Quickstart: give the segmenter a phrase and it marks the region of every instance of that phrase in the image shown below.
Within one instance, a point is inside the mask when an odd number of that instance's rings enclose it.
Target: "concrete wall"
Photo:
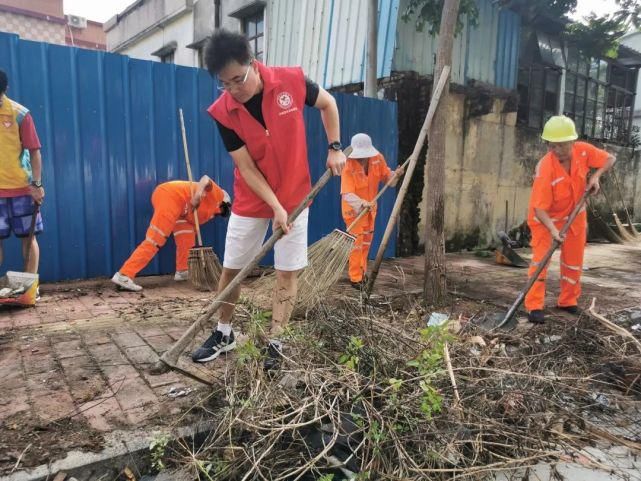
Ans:
[[[194,41],[200,41],[211,35],[215,27],[215,5],[214,0],[198,0],[194,5]],[[255,3],[255,0],[220,0],[221,16],[221,22],[220,27],[231,31],[241,31],[241,21],[235,17],[231,17],[230,14],[250,5]]]
[[[516,112],[502,113],[505,100],[493,99],[490,113],[464,121],[466,107],[465,94],[454,93],[446,104],[441,103],[440,108],[447,109],[448,128],[445,203],[446,236],[453,248],[483,244],[491,241],[496,231],[505,229],[505,200],[509,208],[508,229],[522,223],[526,215],[529,191],[534,168],[543,148],[535,137],[516,131]],[[420,205],[419,242],[424,243],[424,222],[426,203],[423,199]],[[423,187],[424,200],[427,187]]]
[[[241,31],[241,21],[237,18],[229,16],[230,14],[255,3],[255,0],[221,0],[222,8],[222,18],[221,27],[231,31]]]
[[[518,227],[527,217],[527,209],[534,170],[538,161],[546,152],[546,147],[539,137],[539,133],[516,126],[516,112],[505,113],[506,99],[492,99],[489,113],[475,117],[470,117],[470,99],[461,93],[453,93],[446,104],[448,123],[445,205],[445,228],[447,243],[450,250],[488,244],[495,240],[497,231],[506,229],[505,205],[508,201],[507,230]],[[601,146],[617,155],[616,174],[623,187],[626,204],[636,212],[636,219],[641,221],[641,170],[639,166],[639,155],[626,148],[605,145]],[[614,208],[622,215],[621,201],[612,177],[607,175],[602,184]],[[612,216],[604,197],[600,195],[594,204],[609,222]],[[420,205],[420,218],[418,226],[419,242],[424,243],[424,222],[426,205],[423,199]],[[421,198],[425,199],[425,186]]]
[[[159,61],[158,57],[152,56],[151,53],[173,41],[177,41],[177,48],[175,54],[175,63],[188,66],[197,66],[197,55],[193,50],[185,47],[193,42],[193,0],[155,0],[147,1],[138,0],[123,12],[111,18],[105,25],[108,51],[125,54],[136,58]]]
[[[162,28],[155,29],[142,39],[136,42],[131,44],[124,49],[117,52],[138,59],[160,61],[157,57],[150,54],[173,41],[177,42],[177,48],[175,52],[174,63],[180,65],[194,67],[198,66],[197,51],[186,47],[193,42],[193,15],[189,12],[167,24]]]

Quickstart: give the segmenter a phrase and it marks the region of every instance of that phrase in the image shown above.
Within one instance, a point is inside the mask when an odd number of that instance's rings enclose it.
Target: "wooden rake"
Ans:
[[[216,378],[212,372],[181,356],[194,339],[213,315],[228,299],[231,294],[255,268],[263,257],[273,248],[275,244],[283,235],[283,230],[279,227],[263,245],[261,249],[251,262],[240,271],[236,276],[209,304],[206,309],[165,354],[160,359],[160,363],[156,365],[155,373],[165,371],[165,366],[178,370],[195,379],[206,384],[213,384]],[[291,214],[288,219],[288,223],[293,223],[303,210],[307,208],[310,203],[328,182],[332,176],[331,170],[327,169],[309,193]]]
[[[188,263],[189,277],[193,286],[200,290],[208,291],[212,291],[216,289],[222,270],[221,263],[211,247],[204,247],[202,241],[197,209],[193,210],[196,235],[197,233],[197,246],[189,250]],[[183,110],[179,108],[179,113],[184,152],[188,178],[192,191],[192,197],[194,194],[194,189],[192,173],[190,165],[186,133],[183,114]]]

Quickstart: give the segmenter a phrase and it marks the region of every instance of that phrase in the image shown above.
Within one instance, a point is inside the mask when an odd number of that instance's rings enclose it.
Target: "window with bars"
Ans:
[[[575,47],[568,47],[565,61],[559,42],[549,35],[539,32],[531,34],[521,55],[517,85],[519,100],[517,119],[523,125],[540,130],[548,119],[559,111],[559,104],[563,106],[563,113],[574,119],[580,137],[625,145],[629,143],[631,134],[637,75],[637,69],[624,67],[616,63],[584,56]],[[565,72],[564,96],[562,104],[560,97],[564,66]]]
[[[559,40],[540,32],[538,33],[530,33],[527,40],[524,44],[525,49],[521,53],[521,60],[519,68],[517,87],[519,94],[519,103],[517,117],[520,123],[535,129],[540,129],[547,119],[557,113],[560,91],[560,81],[562,74],[562,50]]]
[[[565,86],[564,113],[574,119],[579,135],[585,138],[595,139],[618,144],[626,144],[630,141],[637,73],[636,69],[626,68],[600,59],[588,58],[581,55],[576,48],[568,48],[567,70]]]
[[[262,61],[264,54],[264,10],[261,9],[260,11],[246,17],[242,18],[242,28],[243,32],[247,37],[254,53],[255,58]]]
[[[160,57],[160,62],[163,63],[172,64],[174,63],[175,55],[175,51],[173,50],[161,56]]]

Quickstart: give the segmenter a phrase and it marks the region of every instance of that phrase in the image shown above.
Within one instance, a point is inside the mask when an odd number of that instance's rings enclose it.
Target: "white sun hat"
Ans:
[[[353,150],[349,157],[356,159],[367,158],[374,157],[380,153],[373,147],[371,139],[369,135],[362,133],[358,133],[352,137],[351,142],[351,146]]]

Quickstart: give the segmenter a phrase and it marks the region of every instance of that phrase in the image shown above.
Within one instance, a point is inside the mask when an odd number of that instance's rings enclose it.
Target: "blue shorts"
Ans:
[[[16,237],[23,238],[29,236],[31,224],[32,216],[35,209],[35,203],[30,195],[23,195],[23,196],[0,198],[0,239],[7,239],[12,231]],[[43,231],[43,224],[40,212],[37,217],[35,228],[35,233],[38,234]]]

